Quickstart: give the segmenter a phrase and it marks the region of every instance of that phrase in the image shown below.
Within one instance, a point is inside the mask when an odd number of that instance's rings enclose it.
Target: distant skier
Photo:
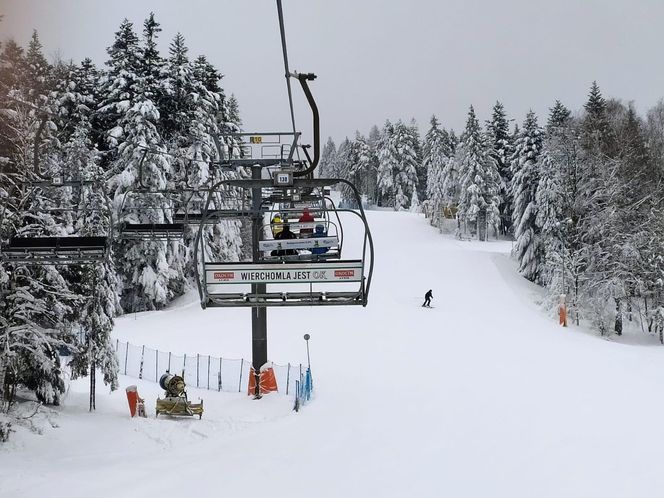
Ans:
[[[425,300],[422,306],[425,307],[431,307],[430,304],[432,297],[433,299],[432,290],[429,290],[425,295]]]

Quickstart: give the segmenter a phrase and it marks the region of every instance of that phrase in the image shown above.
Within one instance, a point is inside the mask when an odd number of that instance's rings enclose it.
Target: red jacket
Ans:
[[[298,221],[302,223],[314,223],[314,218],[310,213],[308,208],[304,208],[303,213]],[[300,228],[300,235],[307,237],[313,234],[313,227],[308,227],[304,228]]]

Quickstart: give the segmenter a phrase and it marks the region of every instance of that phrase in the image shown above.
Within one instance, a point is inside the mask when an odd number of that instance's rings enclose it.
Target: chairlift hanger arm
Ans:
[[[314,171],[318,164],[320,156],[320,132],[319,113],[317,105],[308,85],[307,81],[313,81],[316,77],[316,75],[312,73],[299,73],[295,72],[290,74],[291,77],[295,77],[300,83],[311,108],[313,117],[313,137],[314,155],[313,160],[310,161],[310,166],[304,170],[294,172],[294,176],[299,177],[306,176]],[[308,159],[308,154],[306,154]]]
[[[318,109],[307,82],[315,79],[317,77],[312,73],[303,73],[291,72],[289,68],[288,56],[283,15],[282,0],[277,0],[277,7],[283,55],[285,74],[287,85],[289,103],[293,132],[295,133],[296,129],[293,106],[293,101],[290,80],[291,77],[296,78],[300,83],[306,96],[313,113],[313,124],[314,158],[309,167],[293,173],[295,177],[303,177],[308,175],[314,171],[317,166],[319,159],[320,142],[319,117]],[[293,151],[290,152],[289,159],[291,161]]]

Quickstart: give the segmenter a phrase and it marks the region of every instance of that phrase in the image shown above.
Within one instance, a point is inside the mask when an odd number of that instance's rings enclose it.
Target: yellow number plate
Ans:
[[[251,136],[250,139],[250,143],[253,144],[261,144],[262,142],[262,137],[260,136]]]

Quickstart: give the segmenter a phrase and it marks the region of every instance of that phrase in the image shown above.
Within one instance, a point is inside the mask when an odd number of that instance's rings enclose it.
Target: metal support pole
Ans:
[[[259,382],[260,368],[266,363],[268,358],[267,349],[267,307],[252,307],[252,362],[255,375],[256,385],[255,396],[260,398],[260,389]],[[259,263],[260,259],[259,242],[261,238],[261,231],[263,223],[263,215],[261,211],[262,188],[252,188],[252,262]],[[252,294],[264,294],[266,291],[266,284],[251,284]],[[261,170],[260,166],[252,166],[252,180],[261,180]]]
[[[310,335],[305,333],[304,338],[306,342],[307,353],[308,363],[308,367],[310,370],[311,366],[310,360],[309,343]]]

